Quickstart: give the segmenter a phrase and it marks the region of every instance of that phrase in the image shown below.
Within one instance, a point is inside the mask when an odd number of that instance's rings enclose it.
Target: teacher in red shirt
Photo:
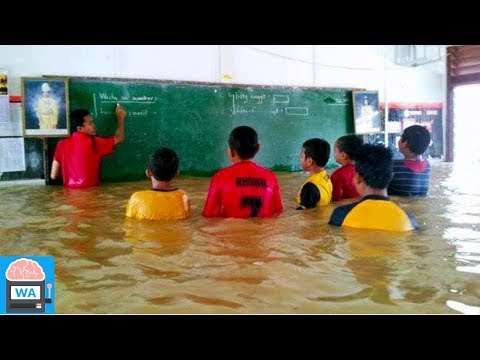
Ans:
[[[100,183],[100,166],[102,158],[113,153],[115,145],[124,141],[124,123],[126,115],[125,109],[118,103],[116,109],[117,125],[117,129],[114,136],[106,137],[97,136],[94,121],[88,110],[80,109],[73,111],[70,116],[70,120],[74,125],[76,131],[69,137],[61,141],[57,144],[52,165],[50,177],[54,180],[61,176],[65,187],[74,189],[98,186]]]

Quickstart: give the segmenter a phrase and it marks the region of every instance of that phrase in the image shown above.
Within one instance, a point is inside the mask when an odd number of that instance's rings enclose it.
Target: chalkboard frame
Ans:
[[[273,91],[277,90],[286,91],[291,91],[294,93],[298,90],[316,91],[320,92],[327,91],[337,92],[336,91],[353,93],[353,91],[360,91],[366,89],[360,88],[332,87],[302,86],[280,85],[244,84],[195,81],[158,79],[138,78],[134,78],[86,76],[50,75],[44,75],[45,78],[54,77],[61,77],[69,79],[69,82],[81,82],[79,83],[98,82],[115,83],[117,82],[126,84],[130,83],[134,84],[137,83],[146,85],[153,84],[177,85],[206,86],[214,87],[222,91],[221,89],[248,90],[264,90]],[[288,164],[284,166],[281,163],[277,164],[264,165],[275,171],[286,171],[288,172],[300,170],[297,165]],[[188,166],[184,172],[182,168],[182,173],[195,176],[210,176],[217,170],[211,170],[193,169]],[[117,180],[107,178],[105,181],[108,182],[127,181],[134,180],[133,178]],[[351,132],[354,131],[354,125],[347,125],[347,131]],[[332,160],[330,159],[329,167],[334,167]],[[53,150],[55,146],[49,146],[49,150]],[[350,124],[349,119],[347,124]],[[70,91],[70,98],[72,94]]]
[[[181,85],[181,84],[205,86],[216,86],[228,88],[246,88],[269,89],[299,89],[327,91],[366,91],[365,88],[328,87],[306,86],[282,85],[269,85],[251,84],[231,83],[207,82],[184,80],[175,80],[139,78],[104,77],[77,76],[59,75],[42,75],[43,78],[54,78],[58,77],[65,78],[69,80],[88,81],[93,81],[132,82],[170,84],[174,84]]]

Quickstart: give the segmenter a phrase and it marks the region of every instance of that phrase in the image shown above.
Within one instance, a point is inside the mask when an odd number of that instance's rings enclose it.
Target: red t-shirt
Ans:
[[[107,137],[91,136],[80,132],[76,132],[71,136],[61,141],[57,145],[53,159],[60,163],[63,181],[64,186],[70,188],[86,188],[100,185],[100,165],[102,157],[112,154],[114,149],[115,143],[114,137]]]
[[[354,198],[360,197],[356,189],[354,184],[355,166],[354,164],[347,164],[333,172],[330,178],[333,186],[332,201],[338,201],[343,199]]]
[[[242,161],[218,171],[212,178],[202,215],[206,217],[233,217],[238,218],[261,217],[270,217],[283,211],[280,189],[276,176],[273,172],[256,164],[254,161]]]

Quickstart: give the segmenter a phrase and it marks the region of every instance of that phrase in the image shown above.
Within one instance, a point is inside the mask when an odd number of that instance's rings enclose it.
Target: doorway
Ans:
[[[480,168],[480,112],[478,106],[480,99],[480,84],[472,84],[470,85],[464,85],[456,86],[453,91],[453,109],[454,127],[453,131],[454,157],[454,162],[465,167],[472,166],[476,168]]]

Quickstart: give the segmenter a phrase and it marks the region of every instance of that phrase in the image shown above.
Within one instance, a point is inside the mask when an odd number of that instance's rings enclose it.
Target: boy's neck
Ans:
[[[344,162],[340,164],[343,166],[348,165],[353,165],[354,163],[354,161],[349,159],[344,161],[342,161]]]
[[[412,152],[407,148],[406,150],[405,148],[403,152],[402,152],[406,160],[410,160],[421,161],[422,159],[422,155],[418,155]]]
[[[405,159],[407,160],[411,160],[420,161],[422,160],[422,155],[410,154],[409,155],[405,155]]]
[[[312,165],[307,171],[312,174],[316,174],[324,171],[325,170],[324,167],[321,167],[316,165]]]
[[[370,195],[378,195],[386,197],[388,197],[388,194],[387,189],[378,189],[367,187],[362,195],[362,197],[364,197]]]
[[[160,181],[156,180],[153,176],[151,177],[152,183],[152,189],[157,190],[170,190],[174,189],[172,186],[170,181]]]
[[[253,158],[243,159],[237,158],[239,157],[235,157],[231,159],[232,163],[235,164],[240,162],[253,161]]]

